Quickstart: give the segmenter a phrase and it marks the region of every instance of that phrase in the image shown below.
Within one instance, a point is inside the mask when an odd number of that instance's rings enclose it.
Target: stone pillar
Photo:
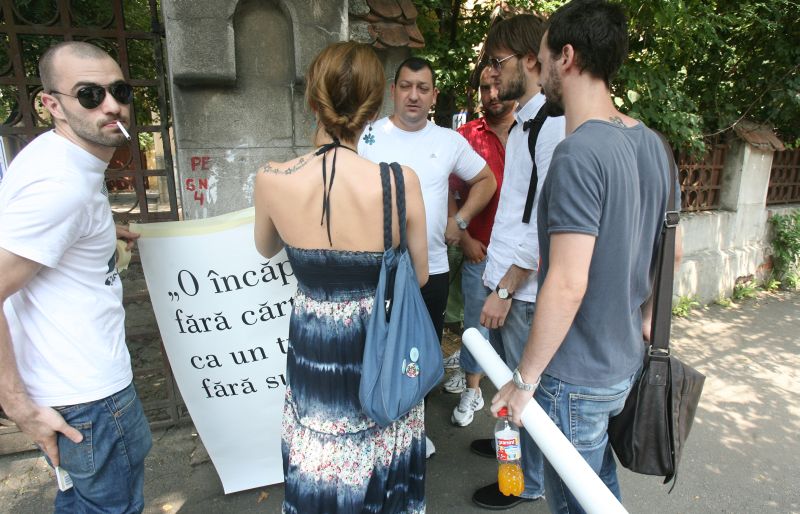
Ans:
[[[684,257],[680,271],[676,278],[675,296],[697,296],[702,302],[709,302],[721,297],[730,296],[738,278],[751,276],[757,280],[762,280],[770,251],[768,217],[766,198],[775,146],[774,135],[767,133],[761,128],[746,125],[747,131],[737,130],[737,137],[731,138],[722,177],[720,210],[694,213],[682,215]]]
[[[163,7],[167,45],[176,152],[175,160],[184,219],[195,219],[227,213],[251,206],[255,171],[267,161],[285,160],[308,151],[314,118],[305,106],[303,78],[309,63],[323,47],[347,37],[346,3],[316,0],[164,0]]]

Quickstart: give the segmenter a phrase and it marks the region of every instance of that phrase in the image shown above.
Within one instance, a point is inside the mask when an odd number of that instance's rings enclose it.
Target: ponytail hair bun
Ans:
[[[319,122],[331,137],[351,141],[362,131],[367,122],[375,117],[381,107],[385,84],[385,77],[383,66],[372,47],[365,44],[353,42],[339,42],[330,45],[320,52],[312,62],[306,76],[306,101],[310,108],[316,112]]]

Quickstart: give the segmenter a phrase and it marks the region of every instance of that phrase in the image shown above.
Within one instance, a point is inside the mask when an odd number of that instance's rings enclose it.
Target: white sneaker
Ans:
[[[465,373],[462,369],[457,369],[443,384],[443,389],[447,392],[452,394],[456,394],[461,393],[465,390],[466,386],[466,382]]]
[[[444,369],[455,369],[460,367],[460,349],[451,355],[443,359]]]
[[[484,402],[480,388],[476,389],[467,388],[461,395],[459,404],[454,410],[451,417],[451,422],[457,426],[467,426],[474,420],[474,412],[484,407]]]
[[[426,436],[426,447],[425,451],[426,455],[426,459],[429,459],[431,456],[435,454],[436,450],[434,444],[431,439]]]

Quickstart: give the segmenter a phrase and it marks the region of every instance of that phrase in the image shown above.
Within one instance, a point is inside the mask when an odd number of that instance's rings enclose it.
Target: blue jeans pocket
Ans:
[[[570,440],[578,450],[595,448],[606,443],[608,421],[611,413],[624,403],[628,393],[628,388],[615,392],[609,391],[610,394],[569,393]]]
[[[58,444],[60,467],[64,468],[74,478],[79,478],[93,475],[95,472],[95,467],[93,445],[93,440],[92,421],[75,423],[77,422],[66,420],[69,424],[83,434],[83,440],[79,443],[75,443],[65,436],[61,434],[58,435]]]

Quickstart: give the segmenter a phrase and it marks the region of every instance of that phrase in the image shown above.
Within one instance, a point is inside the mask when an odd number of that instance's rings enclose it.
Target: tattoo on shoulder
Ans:
[[[267,174],[289,175],[294,173],[304,166],[312,157],[309,155],[304,155],[293,165],[285,169],[281,169],[272,165],[271,163],[267,163],[259,169],[259,173],[260,172]]]
[[[618,116],[614,116],[610,117],[610,122],[620,127],[625,127],[625,125],[622,119]]]

